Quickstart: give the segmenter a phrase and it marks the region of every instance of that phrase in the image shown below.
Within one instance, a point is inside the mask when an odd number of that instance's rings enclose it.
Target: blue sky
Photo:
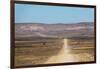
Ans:
[[[94,9],[92,8],[84,8],[80,7],[82,8],[76,7],[68,7],[54,6],[40,5],[34,5],[30,4],[32,5],[26,4],[15,4],[15,23],[44,23],[48,24],[61,23],[67,23],[65,24],[70,23],[85,22],[93,22],[94,20]]]

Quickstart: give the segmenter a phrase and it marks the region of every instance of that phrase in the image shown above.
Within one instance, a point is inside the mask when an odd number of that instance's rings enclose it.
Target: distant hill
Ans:
[[[64,24],[60,23],[56,24],[50,24],[36,23],[15,23],[15,36],[18,37],[67,37],[65,38],[70,37],[94,37],[94,23],[90,22],[80,22],[82,23],[68,24]]]

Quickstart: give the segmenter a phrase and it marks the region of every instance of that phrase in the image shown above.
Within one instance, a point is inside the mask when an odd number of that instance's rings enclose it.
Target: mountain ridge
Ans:
[[[86,37],[84,36],[89,37],[94,37],[94,23],[93,22],[89,23],[91,22],[80,22],[82,23],[70,24],[49,24],[35,23],[15,23],[15,37],[25,36],[26,38],[26,36],[37,37]]]

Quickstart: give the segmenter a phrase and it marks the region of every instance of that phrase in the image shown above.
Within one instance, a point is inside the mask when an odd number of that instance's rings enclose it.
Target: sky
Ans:
[[[86,8],[80,7],[82,8],[78,7],[66,7],[68,6],[64,7],[60,6],[54,6],[42,5],[38,5],[30,4],[32,5],[28,4],[15,4],[15,23],[44,23],[49,24],[64,23],[66,24],[70,23],[85,22],[94,22],[94,8]]]

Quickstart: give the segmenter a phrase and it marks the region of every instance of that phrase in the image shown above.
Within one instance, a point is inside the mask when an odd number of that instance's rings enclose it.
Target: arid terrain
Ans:
[[[77,62],[81,62],[94,61],[94,47],[95,49],[94,40],[94,30],[93,23],[86,23],[68,24],[54,24],[56,25],[50,24],[27,24],[23,23],[21,24],[16,23],[15,28],[15,40],[15,66],[35,65],[42,64],[62,63]]]
[[[94,37],[94,23],[90,22],[80,22],[82,23],[68,24],[64,24],[60,23],[56,24],[50,24],[36,23],[15,23],[15,37],[63,37],[67,38],[72,37]]]

